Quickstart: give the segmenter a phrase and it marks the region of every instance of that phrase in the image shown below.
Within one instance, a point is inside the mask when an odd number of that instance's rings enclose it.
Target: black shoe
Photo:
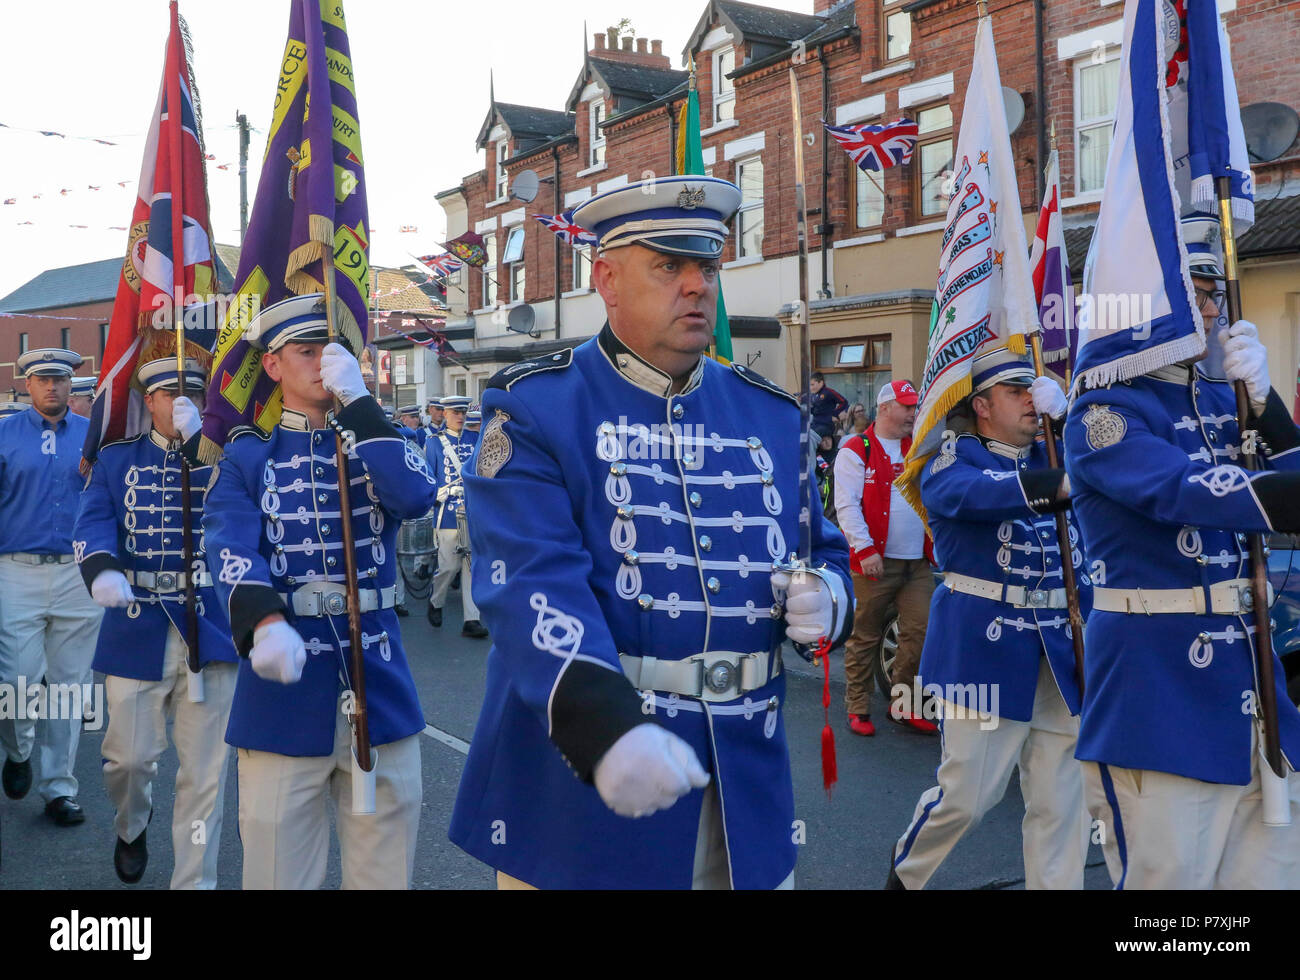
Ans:
[[[115,845],[114,856],[114,866],[117,875],[122,882],[129,884],[137,883],[142,877],[148,862],[148,853],[146,843],[146,831],[142,831],[138,837],[130,843],[118,838]]]
[[[3,785],[3,790],[6,796],[12,799],[22,799],[30,789],[32,781],[32,769],[30,759],[22,762],[6,759],[0,779]]]
[[[397,616],[402,617],[407,617],[410,615],[409,610],[404,606],[406,605],[394,605],[394,610]]]
[[[462,636],[474,638],[484,638],[489,635],[489,631],[483,626],[479,620],[470,620],[463,623]]]
[[[438,607],[429,606],[427,610],[427,619],[431,626],[438,628],[442,627],[442,609]]]
[[[895,858],[897,844],[895,847],[891,852],[889,873],[883,890],[895,891],[900,890],[907,890],[895,870]]]
[[[62,795],[46,803],[44,812],[56,825],[64,827],[71,826],[83,823],[85,819],[83,810],[74,798]]]

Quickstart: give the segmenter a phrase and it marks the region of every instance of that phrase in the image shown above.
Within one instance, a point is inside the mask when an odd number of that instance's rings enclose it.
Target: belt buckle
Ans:
[[[155,587],[162,591],[169,591],[178,588],[178,577],[177,573],[171,572],[160,572],[155,575]]]
[[[1237,597],[1238,612],[1243,612],[1248,613],[1253,611],[1254,601],[1253,590],[1250,585],[1241,586],[1239,585],[1234,587]]]
[[[722,660],[704,668],[704,685],[715,694],[722,694],[727,692],[734,686],[738,686],[740,673],[739,664],[724,660]]]
[[[1045,590],[1038,589],[1027,592],[1027,604],[1032,608],[1046,608],[1049,601],[1049,593]]]
[[[52,564],[57,562],[57,556],[50,554],[42,554],[40,557],[42,564]]]
[[[337,591],[317,592],[319,606],[326,615],[341,615],[347,612],[347,603],[346,594]]]

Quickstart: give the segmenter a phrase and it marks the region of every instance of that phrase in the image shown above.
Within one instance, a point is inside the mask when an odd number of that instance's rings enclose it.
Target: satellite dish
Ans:
[[[528,169],[522,171],[517,175],[511,188],[510,197],[527,203],[533,201],[537,195],[539,188],[539,178],[535,171]]]
[[[1023,121],[1025,116],[1025,103],[1019,92],[1007,86],[1002,86],[1002,91],[1008,134],[1014,134]]]
[[[1268,162],[1277,159],[1291,146],[1300,130],[1300,116],[1291,106],[1274,102],[1260,102],[1245,107],[1240,111],[1250,161],[1254,163]]]
[[[534,326],[536,318],[535,312],[532,306],[525,303],[511,309],[508,315],[507,325],[509,330],[534,337],[539,336],[540,332],[535,330]]]

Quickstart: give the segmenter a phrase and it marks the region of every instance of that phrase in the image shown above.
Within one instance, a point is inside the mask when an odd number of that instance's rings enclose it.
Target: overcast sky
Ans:
[[[705,0],[586,0],[551,4],[533,0],[346,0],[365,158],[374,264],[398,265],[437,249],[446,224],[434,196],[484,165],[474,142],[488,106],[489,69],[493,69],[499,100],[561,109],[580,68],[583,19],[591,33],[629,17],[638,36],[662,39],[675,68],[689,33],[705,9]],[[14,205],[0,205],[0,297],[44,270],[123,255],[127,233],[110,227],[129,225],[145,134],[161,78],[168,18],[167,0],[45,0],[33,3],[4,0],[0,50],[6,83],[0,101],[0,138],[0,200],[16,198]],[[249,201],[254,195],[290,12],[290,0],[181,0],[180,10],[192,33],[207,149],[209,193],[214,236],[221,244],[238,242],[239,209],[237,109],[245,113],[254,129],[250,144]],[[812,0],[758,0],[766,5],[811,13]],[[48,137],[23,130],[52,130],[69,138]],[[74,137],[111,139],[113,147]]]

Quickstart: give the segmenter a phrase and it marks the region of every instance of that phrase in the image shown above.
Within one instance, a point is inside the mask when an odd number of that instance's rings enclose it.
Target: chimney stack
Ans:
[[[603,52],[606,47],[606,37],[603,32],[599,32],[594,35],[594,51]]]
[[[668,70],[672,67],[667,56],[663,54],[662,41],[657,39],[625,37],[620,38],[616,29],[611,29],[605,32],[596,33],[593,38],[593,47],[589,54],[607,60],[611,60],[658,69]]]

